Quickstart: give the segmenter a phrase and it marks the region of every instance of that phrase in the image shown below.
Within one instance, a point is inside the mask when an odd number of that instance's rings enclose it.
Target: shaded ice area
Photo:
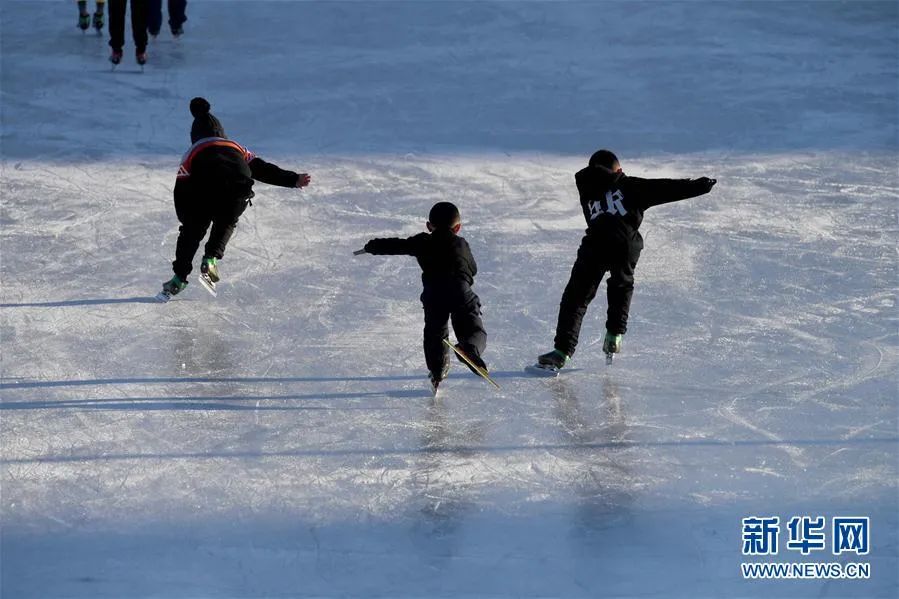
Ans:
[[[4,597],[384,596],[895,597],[899,591],[896,257],[898,9],[896,3],[780,3],[674,3],[190,3],[189,33],[177,44],[162,35],[142,76],[129,60],[110,74],[103,40],[76,32],[73,6],[5,0],[2,5],[2,340],[0,593]],[[600,145],[619,151],[628,173],[646,176],[716,176],[720,184],[710,196],[648,211],[630,328],[621,357],[607,369],[600,354],[605,293],[590,308],[572,371],[554,382],[527,378],[520,370],[551,343],[557,307],[583,228],[572,175]],[[222,265],[221,294],[214,300],[195,284],[168,306],[148,301],[168,274],[177,230],[170,199],[174,172],[188,142],[190,97],[207,95],[229,134],[277,164],[313,173],[313,186],[302,192],[258,186],[256,205],[248,211]],[[476,281],[490,338],[486,359],[502,388],[498,393],[456,365],[439,402],[428,397],[422,354],[418,269],[412,259],[350,255],[370,237],[416,233],[433,201],[456,201],[481,271]],[[870,515],[872,549],[866,559],[812,555],[812,561],[867,561],[873,570],[868,581],[743,581],[739,572],[743,516]],[[803,561],[797,552],[782,552],[776,561]]]

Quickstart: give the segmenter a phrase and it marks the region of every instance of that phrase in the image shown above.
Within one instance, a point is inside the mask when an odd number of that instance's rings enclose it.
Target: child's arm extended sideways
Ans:
[[[414,256],[418,254],[418,236],[407,238],[376,238],[367,242],[362,250],[354,252],[355,255],[366,253],[377,255],[410,255]]]

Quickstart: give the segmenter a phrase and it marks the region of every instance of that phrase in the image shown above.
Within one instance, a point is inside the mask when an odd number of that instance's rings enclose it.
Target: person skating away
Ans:
[[[211,224],[211,232],[205,246],[201,269],[214,284],[220,280],[217,261],[222,259],[227,245],[238,223],[239,218],[255,195],[253,189],[254,180],[282,187],[299,188],[307,186],[311,180],[310,175],[285,170],[263,160],[235,141],[228,139],[220,122],[210,111],[210,104],[205,98],[197,97],[190,101],[190,111],[194,118],[191,130],[191,146],[182,158],[174,190],[174,206],[180,225],[173,268],[174,277],[163,285],[163,292],[171,296],[177,294],[187,286],[194,257]]]
[[[167,4],[169,19],[168,23],[172,34],[175,38],[179,37],[184,33],[183,26],[187,19],[186,14],[186,0],[168,0]],[[147,25],[148,33],[154,39],[159,35],[162,25],[163,20],[162,5],[162,0],[148,0]]]
[[[429,232],[406,238],[377,238],[366,242],[363,252],[376,255],[409,255],[415,257],[422,270],[423,291],[420,297],[424,310],[424,326],[423,347],[430,380],[435,391],[449,371],[449,350],[444,341],[449,335],[448,324],[450,320],[458,342],[456,346],[471,358],[472,362],[487,371],[482,356],[486,346],[487,335],[482,322],[480,299],[472,289],[477,266],[467,241],[458,234],[461,228],[461,218],[458,208],[450,202],[439,202],[431,208],[426,226]]]
[[[109,28],[110,38],[109,45],[112,50],[109,61],[114,65],[118,65],[122,61],[125,38],[125,17],[127,0],[109,0]],[[147,7],[146,0],[130,0],[132,33],[135,47],[135,55],[137,63],[142,66],[147,62],[147,55],[146,50],[148,38],[146,21],[147,13]]]
[[[95,11],[92,19],[88,9],[88,4],[87,0],[77,0],[79,12],[79,18],[78,25],[81,30],[85,31],[90,28],[92,23],[99,36],[104,26],[104,16],[105,0],[96,0]]]
[[[652,207],[707,194],[717,181],[706,177],[695,179],[647,179],[625,175],[615,154],[607,150],[599,150],[591,156],[587,167],[576,173],[575,179],[583,212],[588,226],[561,300],[553,350],[538,357],[538,365],[553,370],[562,368],[575,353],[583,318],[605,273],[609,273],[607,284],[607,316],[603,350],[609,358],[620,351],[627,324],[634,283],[634,273],[643,245],[643,240],[638,230],[642,222],[644,211]]]

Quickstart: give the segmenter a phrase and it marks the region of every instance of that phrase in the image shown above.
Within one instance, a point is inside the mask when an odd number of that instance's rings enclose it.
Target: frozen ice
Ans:
[[[110,71],[106,40],[77,31],[74,5],[6,0],[2,3],[2,116],[0,470],[0,596],[5,597],[896,597],[899,593],[899,412],[897,408],[897,258],[899,7],[895,2],[739,3],[189,2],[186,35],[153,41],[141,75],[128,45],[122,65]],[[522,369],[551,346],[558,305],[584,227],[572,176],[600,146],[615,150],[629,174],[653,177],[716,177],[711,195],[648,210],[630,324],[622,355],[608,368],[602,356],[604,290],[590,308],[571,370],[554,380],[530,378]],[[271,162],[313,175],[312,186],[300,191],[257,185],[257,196],[227,250],[217,299],[196,282],[166,305],[152,299],[169,273],[178,229],[170,197],[179,158],[189,144],[189,99],[206,96],[228,134]],[[420,280],[414,259],[352,255],[368,238],[422,232],[429,207],[442,199],[457,203],[480,271],[476,281],[489,337],[486,359],[500,392],[455,364],[436,401],[430,397],[421,347]],[[870,516],[871,552],[863,557],[782,552],[775,561],[869,562],[870,580],[744,580],[740,574],[742,517]]]

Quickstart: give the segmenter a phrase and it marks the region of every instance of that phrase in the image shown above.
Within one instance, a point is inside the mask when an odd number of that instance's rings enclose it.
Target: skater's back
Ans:
[[[481,356],[486,346],[487,336],[482,323],[480,300],[471,288],[477,267],[468,244],[458,233],[461,227],[461,217],[457,207],[448,202],[439,202],[431,209],[427,226],[429,233],[423,233],[406,238],[375,238],[366,243],[363,252],[378,255],[410,255],[416,258],[422,270],[423,291],[420,298],[423,304],[425,320],[424,337],[424,352],[434,390],[446,376],[449,366],[449,358],[444,341],[448,336],[448,323],[451,319],[458,341],[457,349],[466,354],[473,364],[487,371]]]
[[[642,223],[644,211],[651,207],[690,198],[708,192],[711,186],[708,179],[650,179],[628,176],[621,169],[616,157],[608,150],[600,150],[591,157],[589,165],[575,174],[575,178],[581,205],[587,224],[587,241],[599,241],[609,244],[620,242],[629,242],[635,239],[643,240],[638,231]]]
[[[434,227],[430,233],[421,233],[408,238],[380,238],[369,241],[365,247],[367,253],[378,255],[410,255],[415,257],[422,270],[422,281],[425,289],[435,285],[443,287],[452,285],[470,287],[477,272],[477,266],[466,240],[448,227]]]

